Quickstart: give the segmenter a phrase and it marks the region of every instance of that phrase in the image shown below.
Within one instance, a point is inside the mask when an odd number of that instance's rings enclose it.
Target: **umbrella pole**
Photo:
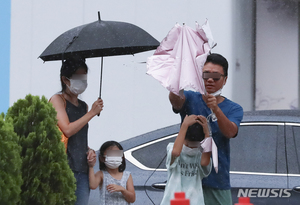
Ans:
[[[101,99],[101,95],[102,85],[102,78],[103,64],[103,57],[101,57],[101,68],[100,81],[100,88],[99,95],[99,99]],[[100,113],[97,115],[100,116]]]
[[[103,64],[103,57],[101,57],[101,68],[100,81],[100,86],[99,99],[101,99],[102,83],[102,78]]]

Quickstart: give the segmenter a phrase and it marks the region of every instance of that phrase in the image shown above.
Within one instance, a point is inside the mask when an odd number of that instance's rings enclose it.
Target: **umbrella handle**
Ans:
[[[97,116],[99,117],[100,116],[100,112]],[[101,99],[101,97],[98,98]]]

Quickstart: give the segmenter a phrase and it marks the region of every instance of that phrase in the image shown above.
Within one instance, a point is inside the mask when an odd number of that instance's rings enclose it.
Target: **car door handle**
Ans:
[[[164,191],[166,184],[167,181],[164,182],[159,182],[152,184],[152,188],[153,187],[157,189],[163,189]]]
[[[300,186],[297,186],[293,188],[293,191],[300,193]]]

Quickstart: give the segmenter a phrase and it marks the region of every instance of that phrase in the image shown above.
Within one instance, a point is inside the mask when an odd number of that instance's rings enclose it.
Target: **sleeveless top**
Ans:
[[[87,157],[86,153],[88,150],[87,136],[88,132],[88,124],[86,124],[80,131],[73,135],[68,139],[67,154],[69,165],[73,172],[74,171],[79,172],[88,173],[88,170]],[[78,99],[78,106],[76,106],[68,101],[67,99],[66,102],[66,112],[68,116],[70,122],[73,122],[77,120],[83,116],[87,113],[87,107],[86,103]]]
[[[107,185],[112,184],[116,184],[121,186],[125,188],[126,190],[126,187],[127,181],[130,175],[130,172],[128,171],[123,171],[123,175],[121,180],[118,180],[112,177],[108,172],[103,170],[103,181],[102,186],[99,186],[100,194],[100,204],[103,205],[130,205],[130,203],[126,201],[121,192],[119,192],[109,193],[106,188]]]

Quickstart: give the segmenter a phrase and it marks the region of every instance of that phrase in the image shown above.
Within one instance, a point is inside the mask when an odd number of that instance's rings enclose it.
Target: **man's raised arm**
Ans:
[[[182,107],[185,101],[185,97],[184,94],[182,99],[180,96],[179,96],[171,92],[169,94],[169,99],[172,105],[173,109],[177,110],[179,111]]]

